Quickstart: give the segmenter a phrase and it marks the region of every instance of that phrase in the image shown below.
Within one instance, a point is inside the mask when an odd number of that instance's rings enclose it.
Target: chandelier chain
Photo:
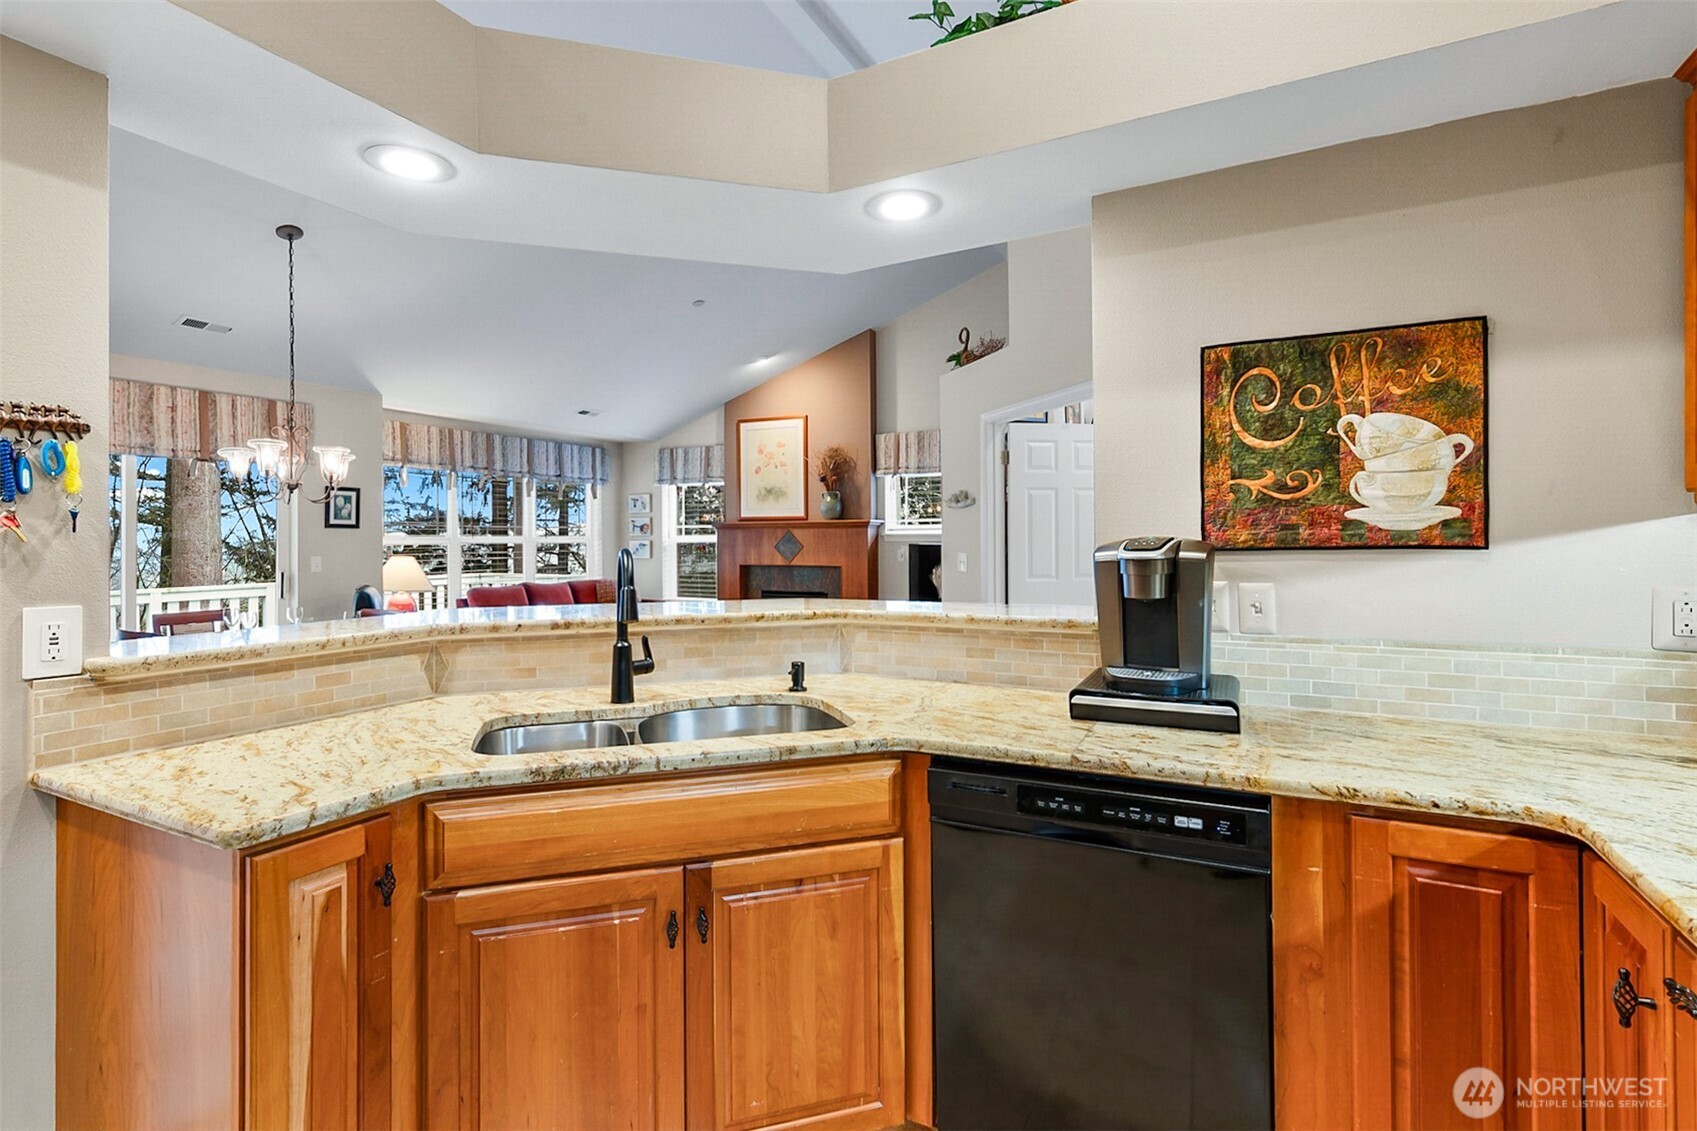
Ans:
[[[295,266],[294,262],[295,248],[295,240],[291,238],[286,240],[288,248],[288,322],[289,344],[289,386],[286,425],[292,443],[295,426],[296,388],[296,361]]]

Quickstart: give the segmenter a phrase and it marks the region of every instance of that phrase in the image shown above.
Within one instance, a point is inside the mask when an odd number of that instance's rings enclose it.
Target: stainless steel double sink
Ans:
[[[723,705],[667,710],[631,720],[595,720],[506,726],[489,730],[476,741],[474,751],[489,755],[503,755],[580,750],[645,743],[649,744],[719,738],[798,733],[841,728],[847,724],[824,710],[802,704],[776,702]]]

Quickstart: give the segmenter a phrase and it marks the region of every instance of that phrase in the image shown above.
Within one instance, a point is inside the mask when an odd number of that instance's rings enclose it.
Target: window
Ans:
[[[717,598],[717,565],[715,524],[723,520],[724,489],[722,481],[702,484],[676,485],[670,488],[670,534],[674,545],[678,598]]]
[[[885,532],[892,533],[919,531],[937,532],[942,524],[941,477],[939,473],[911,473],[884,476],[884,500]]]
[[[384,468],[385,549],[390,553],[406,553],[418,558],[435,589],[422,597],[421,608],[448,607],[473,586],[511,584],[539,578],[586,577],[596,556],[593,535],[596,503],[587,484],[540,482],[527,477],[475,475],[390,466]]]
[[[206,460],[113,454],[109,458],[109,519],[111,622],[114,635],[120,626],[148,630],[156,613],[222,608],[232,623],[270,624],[277,565],[276,502],[253,478],[233,478],[217,464]]]

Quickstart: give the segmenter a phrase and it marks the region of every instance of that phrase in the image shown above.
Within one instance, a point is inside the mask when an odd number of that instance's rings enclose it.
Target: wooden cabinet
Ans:
[[[1691,964],[1689,946],[1677,945],[1670,925],[1602,860],[1587,852],[1584,866],[1586,939],[1584,983],[1586,1018],[1586,1076],[1607,1087],[1589,1110],[1587,1127],[1606,1130],[1659,1131],[1691,1126],[1697,1097],[1691,1094],[1691,1057],[1697,1054],[1697,1018],[1680,1011],[1671,981],[1690,988]]]
[[[1674,1009],[1672,1090],[1675,1116],[1674,1126],[1680,1128],[1697,1127],[1697,948],[1682,939],[1675,939],[1673,959],[1673,985],[1667,987],[1669,1005]]]
[[[688,869],[688,1103],[691,1128],[728,1131],[804,1124],[848,1130],[899,1126],[905,1119],[905,1090],[902,939],[902,858],[900,841],[889,839],[776,853],[697,865]]]
[[[1462,1113],[1452,1092],[1459,1075],[1473,1067],[1490,1068],[1512,1089],[1517,1078],[1578,1076],[1581,1066],[1579,997],[1573,990],[1579,975],[1578,859],[1576,850],[1528,837],[1442,827],[1406,821],[1356,817],[1351,821],[1351,865],[1355,1123],[1357,1127],[1415,1129],[1477,1125]],[[1535,1109],[1508,1125],[1544,1128],[1581,1126],[1578,1110]]]
[[[672,867],[461,891],[427,898],[425,1019],[429,1125],[460,1128],[567,1127],[675,1128],[682,1125],[684,1104],[683,870]]]
[[[255,1128],[322,1129],[384,1127],[390,1119],[391,917],[390,819],[383,816],[247,859],[247,936],[245,980],[248,990],[244,1103],[247,1126]]]

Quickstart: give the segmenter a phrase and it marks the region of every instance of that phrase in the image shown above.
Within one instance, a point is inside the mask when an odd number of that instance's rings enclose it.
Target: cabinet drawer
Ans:
[[[425,806],[426,887],[444,888],[693,859],[895,832],[899,819],[897,758],[846,764],[742,770],[669,780],[628,781],[523,794],[444,801]]]

